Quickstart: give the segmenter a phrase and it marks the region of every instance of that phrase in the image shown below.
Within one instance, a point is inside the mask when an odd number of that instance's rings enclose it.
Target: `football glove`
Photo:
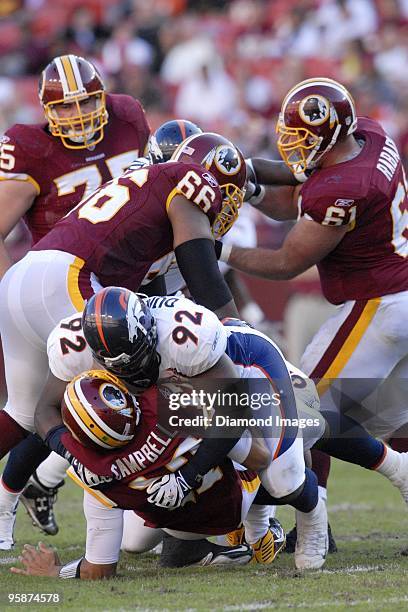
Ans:
[[[172,510],[183,506],[192,488],[184,478],[180,471],[178,471],[172,474],[167,474],[160,478],[155,479],[147,488],[148,502],[162,508]]]

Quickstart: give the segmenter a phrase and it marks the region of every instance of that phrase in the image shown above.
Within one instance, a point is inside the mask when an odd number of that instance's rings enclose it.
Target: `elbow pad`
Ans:
[[[230,291],[218,267],[213,243],[210,239],[204,238],[198,238],[183,243],[175,248],[175,254],[179,268],[186,282],[188,288],[192,296],[196,302],[214,311],[224,306],[233,299]]]

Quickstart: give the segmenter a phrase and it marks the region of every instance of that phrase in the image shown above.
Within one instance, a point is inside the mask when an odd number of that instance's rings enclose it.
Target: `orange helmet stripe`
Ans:
[[[177,120],[177,122],[179,126],[182,137],[182,140],[185,140],[186,136],[186,132],[184,123],[182,122],[184,121]]]
[[[108,353],[110,353],[104,334],[102,323],[102,306],[105,294],[105,291],[100,291],[95,297],[95,319],[97,330],[99,334],[101,340]]]

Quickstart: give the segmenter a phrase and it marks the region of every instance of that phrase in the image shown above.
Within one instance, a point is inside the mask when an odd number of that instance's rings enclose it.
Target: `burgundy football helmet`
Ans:
[[[105,86],[96,68],[88,61],[81,57],[73,55],[65,55],[54,58],[42,72],[39,83],[39,97],[52,135],[61,138],[64,146],[70,149],[82,149],[96,145],[103,139],[105,126],[108,120],[105,96]],[[67,115],[63,110],[65,105],[74,105],[75,113]],[[83,108],[83,101],[93,102],[88,110]]]
[[[326,78],[313,78],[301,82],[290,90],[283,102],[277,125],[277,132],[279,136],[277,145],[282,158],[294,173],[301,173],[316,168],[323,156],[338,142],[343,140],[355,131],[357,122],[354,100],[346,88],[336,81]]]
[[[111,450],[124,446],[133,439],[140,416],[140,410],[136,399],[129,393],[124,385],[119,379],[108,372],[100,370],[93,370],[83,373],[73,379],[67,386],[61,405],[61,413],[63,421],[74,437],[85,446],[91,448]]]
[[[196,163],[210,172],[220,187],[223,197],[223,205],[213,224],[213,234],[217,237],[224,235],[231,227],[237,218],[239,209],[243,203],[244,193],[244,187],[246,180],[246,165],[242,154],[236,146],[224,137],[217,134],[209,133],[194,134],[182,142],[176,149],[171,158],[173,160],[188,163]]]

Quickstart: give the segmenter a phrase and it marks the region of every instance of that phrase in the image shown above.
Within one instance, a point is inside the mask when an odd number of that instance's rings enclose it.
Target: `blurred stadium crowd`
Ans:
[[[232,139],[248,155],[276,157],[275,122],[282,98],[292,85],[305,78],[319,75],[330,76],[344,83],[355,96],[359,115],[368,115],[379,120],[398,144],[406,163],[408,155],[408,0],[0,0],[0,133],[16,122],[30,123],[42,120],[42,111],[37,99],[37,80],[42,69],[56,54],[73,53],[86,57],[97,65],[111,91],[129,94],[139,99],[145,107],[153,129],[168,118],[180,117],[196,121],[203,129],[218,131]],[[263,217],[257,228],[259,244],[278,245],[288,224],[266,223]],[[309,289],[298,282],[281,284],[274,296],[274,304],[285,303],[292,291],[317,291],[318,284],[314,279]],[[280,318],[275,310],[267,312],[271,318]]]

